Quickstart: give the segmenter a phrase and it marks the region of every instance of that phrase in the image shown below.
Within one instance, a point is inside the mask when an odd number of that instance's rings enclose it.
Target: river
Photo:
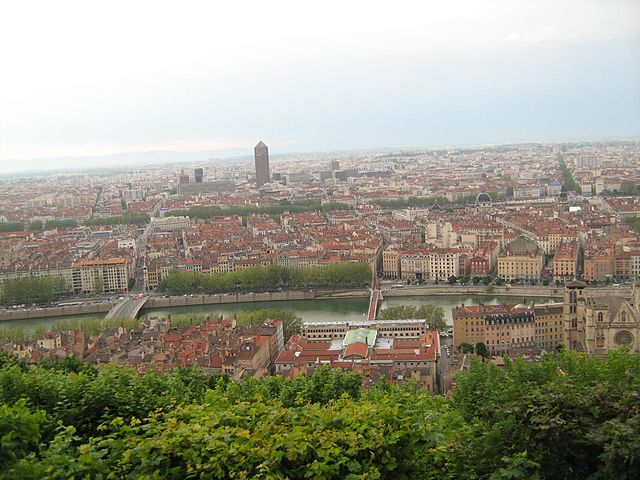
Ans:
[[[239,311],[273,308],[294,310],[305,321],[347,321],[351,322],[363,320],[368,308],[368,298],[331,298],[325,299],[282,301],[211,305],[145,310],[141,314],[194,314],[209,313],[213,316],[219,314],[230,316]],[[381,302],[380,309],[394,305],[413,305],[418,306],[429,303],[443,307],[446,320],[451,325],[451,309],[463,303],[466,305],[495,304],[502,302],[511,303],[549,303],[559,301],[546,297],[532,297],[502,296],[498,297],[483,295],[426,295],[424,296],[389,297]],[[89,315],[81,315],[70,317],[58,317],[4,321],[0,323],[0,327],[12,327],[16,326],[28,329],[40,326],[48,328],[60,321],[71,319],[76,320],[103,318],[103,316]]]

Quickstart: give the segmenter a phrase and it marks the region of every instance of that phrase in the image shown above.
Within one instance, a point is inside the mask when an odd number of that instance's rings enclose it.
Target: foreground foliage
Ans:
[[[614,351],[604,360],[568,353],[547,357],[535,366],[508,362],[504,369],[475,363],[467,374],[461,375],[453,398],[434,397],[412,385],[399,387],[381,383],[363,391],[360,374],[318,368],[312,377],[250,379],[238,385],[222,377],[206,378],[193,369],[179,369],[163,374],[151,372],[142,375],[112,366],[97,370],[80,368],[77,362],[43,368],[28,367],[12,358],[0,358],[0,460],[4,478],[295,478],[493,479],[636,478],[640,475],[640,358],[623,351]]]

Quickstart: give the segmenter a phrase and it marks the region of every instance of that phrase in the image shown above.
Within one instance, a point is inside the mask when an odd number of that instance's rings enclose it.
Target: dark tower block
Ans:
[[[256,176],[256,186],[258,188],[270,182],[269,158],[268,147],[261,141],[254,147]]]

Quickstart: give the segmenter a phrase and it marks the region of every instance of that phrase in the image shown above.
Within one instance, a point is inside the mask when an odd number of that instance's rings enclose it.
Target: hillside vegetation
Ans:
[[[363,390],[361,375],[319,368],[311,378],[299,377],[293,380],[276,377],[233,383],[222,377],[207,378],[193,369],[176,369],[169,373],[136,373],[132,370],[109,365],[98,370],[73,358],[32,368],[6,355],[0,358],[0,466],[3,478],[18,479],[45,478],[147,478],[478,479],[631,479],[640,478],[640,357],[616,350],[603,360],[570,353],[548,356],[540,364],[508,363],[504,369],[474,363],[468,373],[459,376],[453,398],[435,397],[410,384],[401,387],[380,383]]]

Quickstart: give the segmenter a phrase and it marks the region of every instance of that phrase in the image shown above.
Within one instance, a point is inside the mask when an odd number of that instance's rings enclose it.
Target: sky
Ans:
[[[26,1],[0,2],[0,172],[29,166],[28,158],[51,158],[39,167],[61,168],[67,157],[163,150],[184,152],[239,149],[250,153],[259,139],[270,145],[270,153],[368,148],[488,144],[530,141],[579,140],[640,137],[640,0],[576,0],[320,1],[117,1]]]

